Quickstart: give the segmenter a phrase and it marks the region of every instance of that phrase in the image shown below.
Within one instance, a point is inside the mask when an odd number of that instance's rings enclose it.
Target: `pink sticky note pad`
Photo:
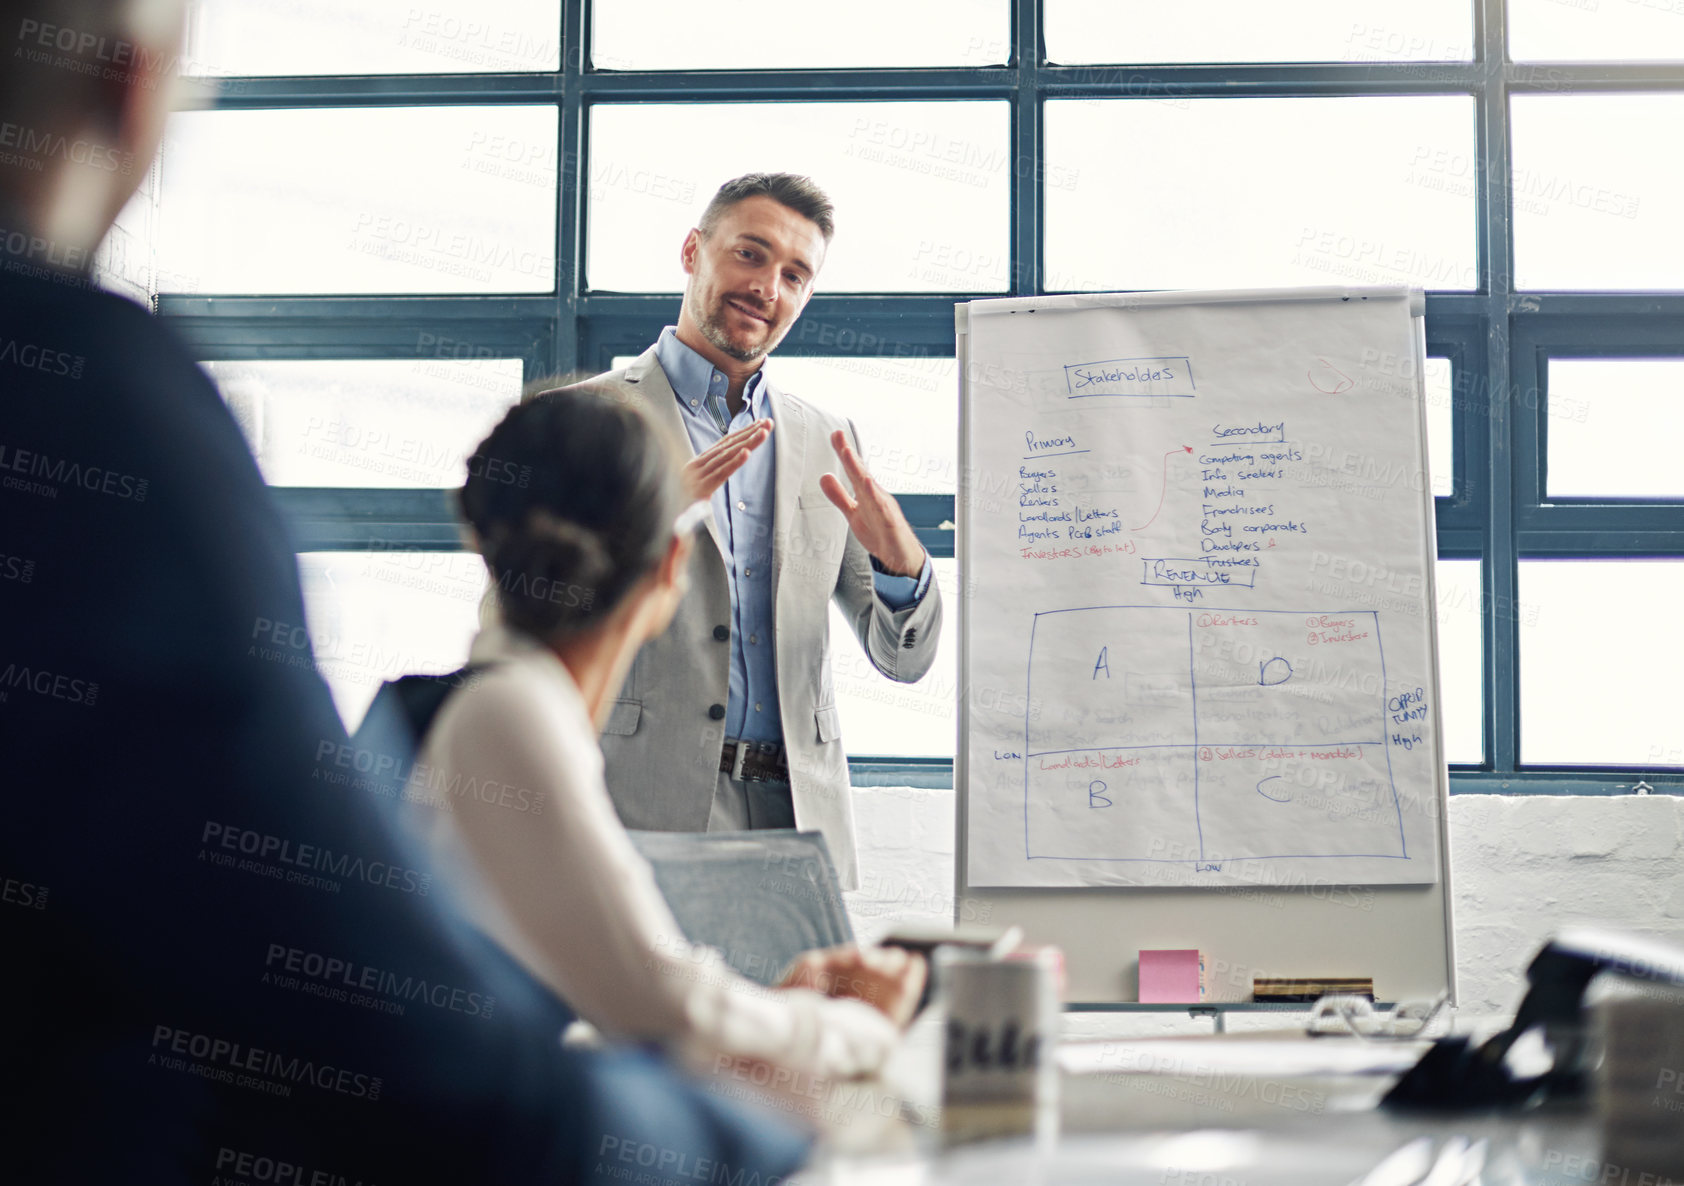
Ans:
[[[1140,950],[1139,955],[1139,1001],[1143,1003],[1197,1003],[1203,999],[1202,974],[1202,955],[1197,949],[1164,949],[1160,950]]]

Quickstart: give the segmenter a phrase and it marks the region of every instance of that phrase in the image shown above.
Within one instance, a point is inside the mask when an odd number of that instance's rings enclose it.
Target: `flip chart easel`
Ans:
[[[1092,295],[979,301],[958,305],[962,481],[959,502],[961,730],[958,758],[957,900],[967,918],[1022,925],[1032,939],[1065,948],[1071,1000],[1098,1005],[1135,1000],[1135,954],[1142,948],[1199,947],[1211,962],[1211,1000],[1244,1000],[1254,976],[1371,976],[1381,999],[1428,997],[1455,985],[1437,659],[1433,499],[1426,461],[1421,294],[1402,289],[1308,289],[1246,292]]]

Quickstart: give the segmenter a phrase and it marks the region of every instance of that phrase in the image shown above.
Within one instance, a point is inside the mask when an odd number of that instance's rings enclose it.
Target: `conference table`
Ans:
[[[1597,1128],[1588,1108],[1559,1108],[1520,1115],[1403,1115],[1375,1108],[1395,1074],[1347,1073],[1338,1064],[1364,1061],[1376,1048],[1358,1039],[1256,1034],[1145,1039],[1063,1046],[1064,1062],[1091,1064],[1087,1072],[1060,1071],[1056,1103],[1038,1108],[940,1107],[940,1015],[933,1009],[916,1023],[880,1081],[841,1084],[738,1068],[715,1074],[713,1090],[767,1104],[817,1127],[821,1140],[810,1165],[792,1182],[801,1186],[937,1186],[944,1183],[1204,1186],[1655,1186],[1659,1177],[1599,1163]],[[1391,1045],[1380,1057],[1407,1062],[1421,1044]],[[1332,1066],[1306,1071],[1295,1047]]]

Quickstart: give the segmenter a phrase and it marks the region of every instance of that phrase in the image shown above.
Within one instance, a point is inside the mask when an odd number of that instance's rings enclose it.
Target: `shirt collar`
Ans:
[[[704,357],[678,339],[675,326],[666,326],[656,344],[657,359],[681,404],[686,405],[693,399],[708,399],[716,375],[724,383],[724,376]],[[767,413],[765,402],[764,364],[747,379],[744,390],[745,402],[754,418],[763,418]]]

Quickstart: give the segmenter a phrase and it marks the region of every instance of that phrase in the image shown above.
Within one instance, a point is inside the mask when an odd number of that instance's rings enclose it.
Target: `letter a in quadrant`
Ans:
[[[1100,672],[1103,670],[1109,680],[1110,674],[1108,662],[1108,647],[1102,647],[1097,657],[1091,678],[1096,680]]]

